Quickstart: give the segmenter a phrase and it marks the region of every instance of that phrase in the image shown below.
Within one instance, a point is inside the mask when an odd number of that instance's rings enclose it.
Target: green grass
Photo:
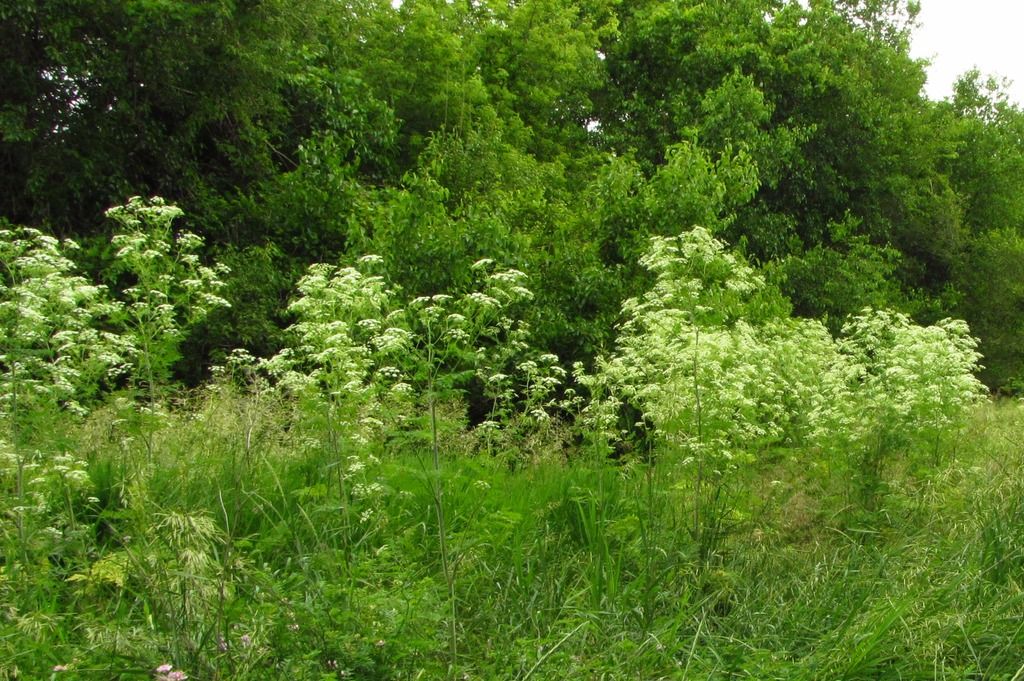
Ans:
[[[693,544],[687,467],[666,453],[654,463],[592,460],[553,441],[545,457],[532,441],[530,463],[511,467],[515,451],[482,456],[471,435],[456,426],[443,431],[444,464],[438,474],[417,437],[392,437],[345,449],[345,493],[339,491],[337,453],[325,445],[319,423],[285,400],[250,401],[229,391],[210,391],[177,408],[154,434],[152,459],[131,420],[111,406],[84,421],[37,433],[30,447],[43,462],[66,450],[86,462],[90,483],[77,490],[51,475],[39,506],[17,511],[9,470],[3,479],[3,511],[24,520],[24,540],[5,521],[0,596],[0,679],[141,679],[165,662],[197,679],[751,679],[1024,679],[1024,406],[1009,401],[981,406],[964,435],[947,443],[941,458],[904,452],[884,474],[885,485],[870,507],[858,503],[845,477],[824,464],[841,453],[792,449],[761,453],[761,463],[728,486],[719,539],[709,555]],[[440,561],[432,476],[443,485],[457,607],[458,660],[450,660],[448,592]]]

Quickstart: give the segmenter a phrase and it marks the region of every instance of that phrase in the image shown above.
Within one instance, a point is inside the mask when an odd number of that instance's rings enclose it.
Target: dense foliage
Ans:
[[[1021,417],[1016,404],[984,404],[987,390],[1010,394],[1024,387],[1024,113],[978,73],[966,73],[947,102],[923,98],[924,65],[908,56],[916,3],[892,0],[405,2],[118,0],[78,3],[13,1],[0,8],[0,598],[0,680],[85,675],[151,679],[648,678],[1018,678],[1021,674]]]
[[[200,238],[169,229],[181,210],[157,200],[134,199],[110,210],[124,232],[113,235],[118,277],[112,289],[88,284],[61,251],[75,249],[35,230],[8,231],[1,302],[5,323],[0,510],[11,520],[0,533],[5,558],[0,586],[9,605],[3,617],[8,679],[80,670],[120,677],[150,670],[158,679],[279,677],[529,676],[548,663],[555,677],[606,664],[581,635],[582,657],[548,661],[568,639],[592,625],[588,617],[556,614],[588,606],[625,608],[627,638],[680,626],[672,590],[697,588],[710,599],[723,568],[740,557],[752,534],[784,527],[767,515],[754,516],[759,478],[777,473],[782,460],[811,464],[809,471],[781,464],[823,504],[839,506],[839,527],[875,526],[912,496],[889,486],[928,483],[952,465],[950,457],[983,391],[974,375],[979,357],[965,323],[947,320],[922,328],[903,314],[865,308],[834,339],[819,321],[792,319],[778,290],[701,226],[672,237],[652,237],[640,262],[655,278],[647,292],[622,304],[624,321],[609,356],[599,356],[592,372],[577,362],[572,389],[557,356],[539,351],[522,316],[535,298],[522,271],[502,269],[490,258],[472,264],[466,293],[409,297],[385,275],[382,256],[364,255],[354,266],[313,264],[298,282],[284,348],[267,360],[239,349],[187,405],[170,389],[168,369],[183,340],[182,330],[226,303],[216,294],[224,267],[202,265],[193,252]],[[478,626],[511,643],[502,612],[512,606],[475,600],[514,597],[551,599],[555,620],[573,624],[553,647],[530,663],[521,650],[481,654]],[[573,596],[543,581],[552,578],[532,565],[535,550],[584,569]],[[538,516],[501,494],[541,473],[555,480]],[[642,672],[663,674],[684,656],[644,658]],[[693,639],[717,612],[695,602],[702,618]],[[630,506],[617,498],[630,485],[640,485]],[[778,670],[812,663],[795,653]],[[661,578],[673,573],[669,591],[659,590]]]
[[[691,2],[687,0],[453,3],[434,1],[336,3],[314,0],[247,3],[133,2],[49,3],[16,2],[0,12],[0,184],[4,189],[0,217],[84,242],[83,267],[105,267],[102,244],[116,226],[103,213],[133,195],[161,196],[185,210],[188,224],[233,269],[223,295],[233,304],[211,317],[184,352],[179,375],[195,382],[206,362],[242,343],[262,356],[283,345],[284,300],[307,265],[379,254],[392,281],[418,296],[465,289],[472,280],[467,264],[488,256],[535,276],[537,297],[529,317],[537,337],[566,361],[589,361],[610,343],[621,302],[642,292],[648,278],[637,264],[650,236],[669,237],[696,223],[743,250],[754,265],[765,266],[801,316],[822,317],[833,332],[864,306],[895,308],[925,323],[952,315],[966,318],[980,336],[989,387],[1013,389],[1024,357],[1008,331],[1021,249],[1011,243],[1024,221],[1022,113],[979,73],[965,74],[949,102],[923,98],[924,64],[909,57],[915,4],[894,0]]]

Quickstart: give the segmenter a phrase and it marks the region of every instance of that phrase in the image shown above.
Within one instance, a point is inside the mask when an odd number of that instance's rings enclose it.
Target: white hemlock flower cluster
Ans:
[[[399,325],[394,301],[395,293],[381,277],[365,274],[357,268],[315,264],[298,283],[299,295],[288,308],[297,320],[290,328],[295,345],[268,361],[267,366],[287,387],[325,394],[337,418],[344,412],[343,424],[355,438],[375,410],[375,394],[380,382],[395,382],[401,375],[392,364],[409,346],[410,334]],[[376,264],[372,258],[363,258],[360,264],[366,266]]]
[[[915,324],[903,314],[866,309],[844,324],[843,336],[837,343],[839,355],[830,371],[825,374],[825,382],[814,407],[815,437],[819,442],[842,442],[847,446],[881,457],[890,448],[935,445],[943,434],[954,432],[963,427],[969,408],[983,398],[986,390],[976,376],[980,354],[965,322],[947,319],[926,327]]]
[[[600,360],[600,379],[607,382],[606,391],[620,400],[636,407],[658,436],[712,474],[721,475],[750,458],[758,445],[780,439],[783,425],[771,416],[782,386],[768,366],[774,361],[774,352],[762,330],[745,321],[752,296],[765,285],[762,278],[730,252],[705,229],[698,227],[675,238],[655,237],[641,263],[657,276],[652,289],[640,298],[627,300],[623,307],[624,319],[615,355]]]
[[[91,396],[105,380],[114,377],[124,369],[128,347],[122,337],[100,329],[122,308],[109,299],[103,287],[92,284],[75,272],[76,267],[65,253],[78,248],[72,241],[61,242],[33,228],[0,229],[0,336],[0,412],[9,419],[15,411],[25,412],[42,407],[62,406],[76,412],[82,412],[81,400]]]
[[[758,452],[775,445],[817,444],[820,451],[841,449],[850,468],[867,467],[872,475],[880,474],[879,457],[890,455],[897,445],[937,447],[938,439],[961,428],[971,407],[984,393],[975,375],[980,357],[965,322],[948,320],[923,328],[899,313],[867,310],[849,320],[840,339],[834,339],[819,321],[791,319],[761,307],[765,280],[702,227],[697,227],[674,238],[655,237],[641,263],[657,277],[650,292],[625,302],[616,350],[611,356],[598,358],[598,372],[588,376],[578,367],[577,378],[592,394],[582,414],[586,427],[609,442],[638,429],[648,430],[695,469],[695,500],[724,482],[729,471],[754,462]],[[624,415],[639,413],[638,424],[625,423]]]
[[[111,243],[116,248],[115,267],[118,272],[130,275],[134,283],[121,292],[124,302],[123,341],[129,345],[136,380],[144,382],[150,394],[151,404],[156,398],[156,385],[165,380],[171,365],[178,358],[177,349],[187,330],[209,315],[215,309],[230,305],[220,294],[225,285],[222,279],[229,271],[224,265],[204,266],[197,255],[204,243],[202,238],[190,232],[173,233],[172,222],[183,214],[181,210],[157,197],[147,200],[133,196],[127,204],[109,209],[105,214],[124,230],[113,237]]]
[[[116,267],[127,287],[114,293],[79,276],[70,256],[79,247],[71,240],[60,241],[33,228],[0,228],[0,416],[10,441],[0,445],[0,484],[16,491],[15,524],[21,543],[31,542],[34,527],[46,524],[58,535],[72,497],[84,495],[90,486],[84,462],[66,452],[34,448],[52,422],[56,410],[83,415],[103,390],[116,389],[123,376],[148,386],[150,408],[158,402],[154,384],[167,376],[185,329],[215,308],[228,304],[218,294],[225,268],[203,266],[196,252],[203,244],[198,236],[186,233],[171,238],[171,223],[182,211],[157,199],[145,201],[134,197],[127,205],[113,208],[107,214],[125,231],[112,238]]]

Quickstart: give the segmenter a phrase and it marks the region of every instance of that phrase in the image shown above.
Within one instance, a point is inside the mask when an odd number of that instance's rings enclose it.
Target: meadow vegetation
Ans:
[[[1024,343],[1024,113],[995,78],[969,71],[944,102],[925,97],[926,63],[909,55],[919,3],[911,0],[91,0],[83,2],[3,1],[0,14],[0,679],[262,680],[267,679],[923,679],[1024,681]]]
[[[974,374],[979,356],[963,322],[919,326],[899,313],[864,309],[834,338],[820,322],[790,318],[762,276],[701,227],[651,241],[640,263],[654,274],[650,291],[626,302],[616,345],[569,377],[554,356],[538,350],[521,315],[533,298],[526,275],[485,260],[473,264],[474,282],[467,292],[410,298],[379,273],[380,259],[369,255],[350,268],[315,264],[298,283],[287,348],[265,360],[238,350],[197,389],[170,391],[166,369],[189,322],[218,305],[218,271],[188,257],[195,238],[165,229],[175,211],[162,202],[136,200],[112,211],[130,230],[114,240],[135,276],[109,288],[90,285],[64,255],[73,246],[28,230],[5,233],[3,435],[2,446],[2,667],[5,678],[316,679],[508,678],[1013,679],[1020,675],[1023,557],[1021,535],[1024,408],[1013,400],[990,402]]]

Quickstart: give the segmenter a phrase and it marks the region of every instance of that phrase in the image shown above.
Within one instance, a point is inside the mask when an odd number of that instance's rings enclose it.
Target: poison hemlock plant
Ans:
[[[877,489],[886,461],[900,449],[929,448],[937,458],[942,435],[959,429],[983,390],[974,375],[979,357],[965,323],[949,320],[924,328],[897,313],[867,310],[849,320],[837,342],[818,321],[786,319],[764,306],[762,278],[700,226],[675,238],[655,237],[641,263],[655,275],[655,284],[643,297],[626,301],[615,354],[598,360],[598,373],[588,376],[578,368],[578,380],[591,391],[592,400],[582,413],[585,422],[608,443],[632,429],[653,428],[654,435],[684,463],[692,515],[691,533],[702,558],[713,555],[731,512],[726,491],[739,467],[755,465],[759,452],[770,446],[814,444],[829,457],[842,451],[841,462],[865,490]],[[638,424],[622,424],[622,416],[639,413]]]
[[[439,400],[457,390],[460,382],[488,366],[492,371],[483,371],[486,385],[500,385],[505,379],[493,368],[528,348],[525,330],[512,314],[516,305],[532,299],[532,293],[525,287],[526,275],[517,270],[495,271],[493,260],[483,259],[474,264],[472,268],[477,277],[477,289],[458,297],[445,294],[415,298],[406,308],[406,317],[411,339],[409,373],[424,395],[429,415],[432,461],[435,475],[431,477],[435,509],[437,515],[442,568],[448,589],[449,611],[449,672],[453,676],[458,663],[458,616],[455,586],[455,564],[449,546],[441,458],[438,437],[437,407]]]
[[[120,292],[124,300],[123,339],[130,347],[135,385],[145,392],[149,410],[156,410],[173,363],[179,358],[179,347],[187,331],[217,308],[230,306],[219,294],[224,285],[222,278],[228,271],[222,264],[203,265],[198,254],[204,243],[202,238],[190,232],[173,233],[173,221],[184,213],[158,197],[147,200],[135,196],[124,205],[109,209],[106,214],[123,229],[111,239],[116,250],[114,273],[130,278],[130,285]]]
[[[289,308],[297,320],[290,330],[296,343],[266,364],[282,383],[319,401],[326,419],[344,509],[350,494],[345,482],[352,471],[365,465],[356,452],[364,451],[372,433],[387,420],[393,425],[416,423],[412,410],[419,406],[425,411],[425,434],[429,436],[430,483],[437,523],[441,568],[448,592],[449,669],[454,671],[458,658],[458,611],[456,602],[454,557],[451,552],[442,473],[443,463],[440,439],[439,405],[457,396],[475,374],[490,388],[499,387],[491,396],[496,406],[493,414],[503,413],[516,392],[515,383],[524,383],[530,411],[536,419],[552,398],[552,361],[546,356],[530,361],[527,328],[514,317],[515,306],[532,298],[521,271],[496,269],[490,260],[479,261],[472,267],[478,282],[474,290],[461,295],[441,294],[416,298],[402,305],[400,293],[379,276],[366,273],[381,262],[378,256],[363,256],[355,267],[313,265],[298,284],[299,296]]]
[[[439,385],[443,391],[451,391],[473,374],[480,381],[484,398],[491,403],[487,418],[475,428],[489,454],[503,457],[513,466],[524,452],[514,452],[515,444],[504,451],[501,444],[511,440],[520,442],[527,434],[539,430],[548,431],[552,424],[552,412],[557,406],[557,391],[566,375],[556,355],[539,351],[533,347],[530,326],[520,318],[521,308],[533,300],[526,275],[517,269],[500,270],[492,259],[482,259],[472,265],[473,291],[458,297],[445,296],[434,301],[435,317],[443,308],[447,324],[452,325],[449,346],[445,351],[449,358],[440,363],[438,376],[448,385]],[[422,319],[415,323],[424,329]]]
[[[816,439],[826,447],[840,447],[848,452],[848,461],[863,502],[873,505],[887,465],[902,452],[924,452],[938,464],[943,437],[957,434],[965,425],[969,411],[985,394],[984,387],[976,377],[980,355],[965,321],[947,319],[926,327],[918,326],[901,313],[866,309],[848,320],[838,343],[839,357],[826,379],[815,408]]]
[[[0,378],[0,410],[13,427],[18,416],[28,415],[41,408],[48,409],[59,406],[77,413],[85,413],[83,402],[93,397],[102,384],[122,370],[124,345],[117,335],[99,330],[121,307],[110,300],[104,288],[92,284],[75,272],[75,266],[66,253],[77,249],[77,244],[68,240],[61,242],[34,229],[0,229],[0,262],[3,268],[0,280],[0,326],[3,336],[0,360],[4,370]]]
[[[68,253],[78,248],[72,241],[61,241],[30,228],[8,228],[0,230],[0,416],[6,429],[0,437],[0,486],[15,492],[0,503],[13,502],[12,508],[0,508],[2,515],[14,517],[14,537],[8,535],[6,522],[2,531],[5,547],[15,539],[19,550],[7,553],[27,560],[32,549],[53,550],[53,543],[77,527],[73,501],[89,490],[84,461],[67,452],[47,452],[45,433],[50,433],[61,410],[81,416],[104,383],[118,375],[124,366],[123,344],[117,336],[99,329],[119,308],[109,300],[104,289],[78,275]]]
[[[278,380],[281,387],[299,396],[322,421],[332,473],[327,486],[336,483],[345,527],[343,542],[347,561],[355,527],[351,514],[353,489],[349,480],[365,469],[367,445],[383,424],[380,419],[384,405],[402,401],[411,388],[397,379],[398,371],[391,366],[395,359],[409,344],[409,332],[400,326],[401,312],[395,308],[395,294],[382,277],[362,272],[378,263],[379,258],[368,256],[360,260],[359,267],[344,267],[322,264],[312,265],[298,284],[298,296],[288,307],[297,320],[288,330],[295,343],[267,362],[266,367]],[[368,520],[365,509],[361,521]]]
[[[641,262],[656,278],[652,289],[640,298],[627,300],[623,306],[623,321],[615,354],[600,361],[599,380],[608,384],[604,391],[617,397],[607,402],[613,409],[617,400],[631,405],[669,448],[682,456],[691,489],[692,515],[691,532],[702,556],[707,557],[714,549],[728,510],[722,507],[724,486],[735,468],[752,463],[759,445],[780,437],[780,426],[767,415],[767,407],[779,399],[767,368],[773,352],[746,318],[752,316],[755,295],[764,285],[763,279],[702,227],[697,227],[673,238],[654,237]]]
[[[836,342],[824,324],[817,320],[793,318],[771,320],[758,328],[758,338],[770,351],[765,365],[763,379],[770,382],[772,400],[762,404],[765,419],[771,421],[777,429],[780,445],[800,448],[808,443],[818,427],[815,408],[820,402],[820,396],[828,383],[826,376],[842,361]]]
[[[556,456],[560,458],[565,454],[557,449],[562,438],[555,412],[568,407],[571,412],[574,405],[559,397],[559,391],[565,382],[566,372],[556,355],[534,351],[528,344],[529,333],[524,324],[523,337],[527,339],[519,349],[512,349],[512,356],[499,358],[497,362],[486,361],[476,371],[485,386],[485,394],[491,401],[491,408],[487,418],[476,427],[476,433],[482,435],[483,446],[489,455],[503,458],[510,467],[536,462]]]
[[[80,517],[85,506],[97,504],[86,461],[56,441],[52,427],[68,414],[83,415],[102,390],[114,386],[124,373],[147,393],[147,411],[154,414],[183,333],[211,309],[226,304],[217,294],[223,268],[202,266],[196,253],[203,242],[192,234],[171,235],[171,222],[181,212],[157,199],[146,202],[135,199],[108,212],[126,232],[114,237],[118,270],[130,283],[120,300],[112,299],[104,287],[94,285],[76,273],[69,255],[76,247],[31,229],[0,229],[0,331],[0,414],[7,431],[0,439],[0,486],[13,489],[15,494],[0,500],[1,512],[14,518],[13,532],[0,530],[6,555],[19,556],[21,565],[37,564],[42,557],[90,560],[85,555],[73,553],[76,546],[87,545],[91,527]],[[153,427],[145,431],[148,454],[153,455]],[[144,489],[144,481],[135,477],[128,483],[132,490]],[[145,511],[140,508],[140,522],[145,526]]]

